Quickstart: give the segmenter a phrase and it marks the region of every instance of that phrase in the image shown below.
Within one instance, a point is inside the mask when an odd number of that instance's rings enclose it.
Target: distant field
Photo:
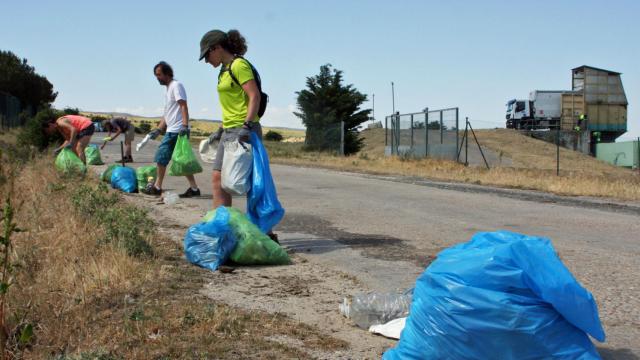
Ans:
[[[221,123],[212,121],[193,119],[190,120],[193,135],[197,138],[204,137],[217,130]],[[282,135],[285,141],[293,138],[304,142],[305,130],[276,127],[263,127],[263,134],[270,130],[276,131]],[[134,125],[138,127],[143,123],[149,123],[153,129],[159,122],[161,117],[127,116],[127,119],[131,121]],[[105,116],[105,113],[98,113],[84,112],[84,116]]]

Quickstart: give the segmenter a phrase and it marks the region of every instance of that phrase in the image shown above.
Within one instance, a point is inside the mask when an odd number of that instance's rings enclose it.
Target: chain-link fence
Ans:
[[[441,158],[441,159],[456,160],[459,141],[458,135],[459,119],[459,112],[458,107],[438,110],[430,110],[426,109],[422,112],[406,114],[398,114],[385,117],[385,154],[388,155]]]
[[[320,128],[308,127],[307,126],[305,140],[305,149],[312,150],[327,151],[339,155],[344,154],[344,137],[351,135],[347,132],[343,132],[343,122],[338,122],[340,123],[329,124]]]
[[[11,95],[4,93],[0,93],[0,129],[6,129],[20,125],[20,113],[21,109],[20,102],[17,98]]]

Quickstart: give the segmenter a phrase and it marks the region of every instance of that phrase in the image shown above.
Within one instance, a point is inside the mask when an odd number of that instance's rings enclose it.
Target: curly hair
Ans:
[[[227,32],[227,37],[225,41],[220,45],[224,48],[233,54],[242,56],[247,52],[247,48],[246,39],[242,36],[238,30],[232,29]]]

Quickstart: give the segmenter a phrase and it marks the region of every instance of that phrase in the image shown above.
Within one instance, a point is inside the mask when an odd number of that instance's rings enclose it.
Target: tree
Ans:
[[[21,59],[11,52],[0,50],[0,92],[5,92],[17,97],[20,101],[23,108],[31,107],[34,111],[43,105],[49,105],[55,100],[57,93],[53,91],[53,85],[43,76],[36,73],[34,67],[29,65],[26,59]]]
[[[346,86],[342,84],[342,71],[333,68],[329,63],[320,67],[320,73],[313,77],[308,77],[306,82],[307,88],[296,93],[299,112],[293,113],[301,119],[306,128],[305,147],[310,150],[337,150],[340,145],[340,122],[344,120],[344,151],[346,155],[358,152],[362,146],[363,140],[359,137],[358,130],[360,125],[368,120],[371,109],[360,110],[360,106],[366,101],[367,97],[354,88],[352,84]]]

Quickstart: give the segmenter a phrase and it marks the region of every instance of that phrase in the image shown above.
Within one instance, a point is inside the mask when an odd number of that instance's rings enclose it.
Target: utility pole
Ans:
[[[372,94],[372,110],[371,121],[374,122],[375,122],[375,94]]]
[[[394,86],[394,82],[391,82],[392,92],[392,114],[395,115],[395,99]]]

